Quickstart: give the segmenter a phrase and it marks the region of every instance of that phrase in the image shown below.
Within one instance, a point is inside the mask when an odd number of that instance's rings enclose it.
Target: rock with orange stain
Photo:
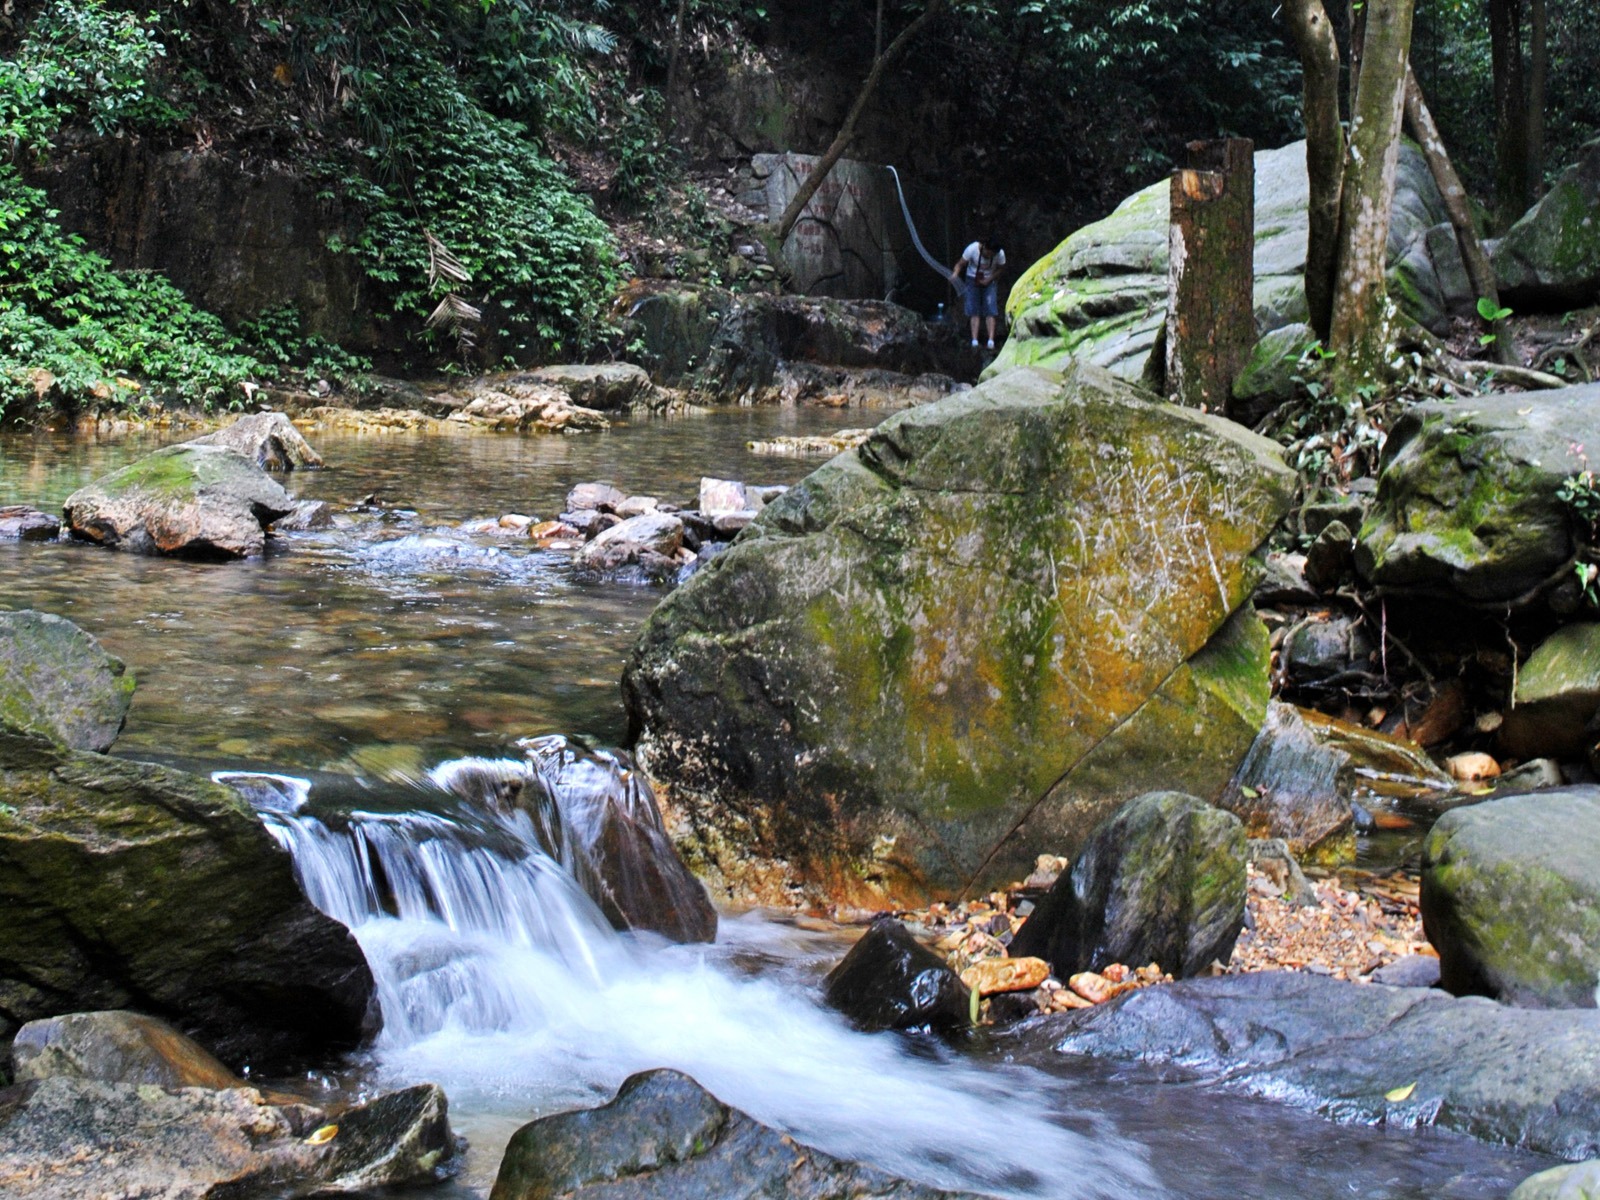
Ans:
[[[1031,990],[1040,986],[1050,975],[1049,964],[1038,958],[1026,957],[1022,958],[991,958],[978,961],[961,972],[961,980],[970,989],[976,990],[984,997],[1000,993]]]

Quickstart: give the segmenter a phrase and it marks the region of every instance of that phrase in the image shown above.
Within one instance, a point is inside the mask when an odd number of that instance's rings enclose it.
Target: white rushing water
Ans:
[[[1139,1150],[1108,1129],[1091,1138],[1052,1123],[1032,1100],[1036,1075],[915,1055],[899,1037],[857,1033],[791,978],[740,970],[740,959],[792,957],[796,933],[756,917],[724,922],[717,946],[673,946],[650,934],[616,934],[574,875],[567,815],[557,802],[537,829],[525,813],[352,812],[324,818],[306,811],[311,785],[288,777],[235,774],[220,777],[248,796],[293,859],[311,902],[352,929],[373,969],[385,1023],[373,1050],[384,1082],[435,1081],[447,1089],[454,1112],[502,1118],[502,1134],[538,1114],[605,1102],[628,1074],[660,1066],[683,1070],[727,1103],[840,1157],[864,1161],[930,1184],[1022,1197],[1156,1196],[1162,1193]],[[530,769],[519,763],[469,760],[435,769],[434,784],[462,796]]]

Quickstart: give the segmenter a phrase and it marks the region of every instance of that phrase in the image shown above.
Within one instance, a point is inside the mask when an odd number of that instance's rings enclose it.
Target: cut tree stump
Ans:
[[[1253,307],[1254,195],[1253,143],[1246,138],[1189,143],[1190,167],[1177,170],[1172,175],[1168,311],[1165,331],[1166,391],[1175,402],[1216,412],[1228,411],[1232,384],[1246,364],[1256,341]]]

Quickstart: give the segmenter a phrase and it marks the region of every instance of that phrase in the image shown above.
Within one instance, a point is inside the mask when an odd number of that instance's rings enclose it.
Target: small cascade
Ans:
[[[376,794],[362,807],[319,805],[319,784],[283,775],[220,773],[215,777],[245,794],[293,861],[312,903],[351,928],[372,967],[384,1020],[373,1057],[382,1084],[436,1081],[450,1094],[453,1112],[474,1111],[488,1124],[468,1131],[484,1154],[521,1122],[542,1112],[601,1103],[635,1071],[665,1066],[686,1072],[729,1103],[840,1157],[869,1161],[928,1184],[1014,1197],[1159,1195],[1142,1152],[1107,1129],[1085,1136],[1014,1103],[1044,1082],[1034,1071],[988,1069],[913,1055],[893,1036],[859,1034],[796,988],[798,980],[751,977],[738,962],[766,958],[780,928],[750,917],[729,923],[719,946],[672,945],[658,937],[617,931],[590,889],[616,901],[617,868],[667,876],[655,848],[669,846],[653,796],[622,755],[596,753],[560,738],[526,743],[527,760],[463,759],[442,764],[404,796]],[[599,852],[619,844],[619,830],[636,841],[609,864]],[[843,952],[831,941],[819,949],[824,961]]]

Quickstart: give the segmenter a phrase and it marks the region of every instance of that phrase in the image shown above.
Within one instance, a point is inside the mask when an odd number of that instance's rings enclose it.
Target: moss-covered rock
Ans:
[[[120,549],[204,559],[228,559],[263,554],[268,525],[295,510],[292,498],[251,459],[226,448],[184,443],[155,452],[71,494],[63,507],[72,536]]]
[[[1238,817],[1178,792],[1158,792],[1131,801],[1097,829],[1069,871],[1063,873],[1014,938],[1010,954],[1046,958],[1059,978],[1117,963],[1142,965],[1153,961],[1178,978],[1196,975],[1215,959],[1227,961],[1243,923],[1245,907],[1247,838]]]
[[[1317,342],[1314,331],[1304,322],[1292,322],[1262,335],[1232,389],[1233,400],[1237,403],[1236,416],[1243,424],[1252,425],[1294,395],[1302,372],[1301,360]]]
[[[1574,522],[1558,494],[1565,480],[1584,468],[1583,446],[1600,446],[1600,384],[1541,392],[1494,395],[1417,405],[1397,419],[1384,448],[1376,500],[1358,535],[1355,564],[1367,579],[1381,586],[1476,603],[1505,604],[1533,598],[1545,587],[1565,582],[1574,548]]]
[[[1582,758],[1600,739],[1600,735],[1588,731],[1600,707],[1600,623],[1582,622],[1563,627],[1540,644],[1517,674],[1512,706],[1499,733],[1502,751],[1521,760],[1546,756],[1569,759]]]
[[[1541,1172],[1523,1181],[1510,1196],[1509,1200],[1600,1200],[1600,1159],[1581,1163],[1565,1165]]]
[[[1600,140],[1586,146],[1578,163],[1566,171],[1533,209],[1518,220],[1494,248],[1493,262],[1503,302],[1519,308],[1571,308],[1600,302]]]
[[[1035,365],[1058,369],[1069,359],[1090,362],[1134,382],[1141,377],[1158,329],[1165,322],[1170,182],[1163,180],[1126,199],[1109,217],[1078,230],[1023,274],[1012,289],[1007,307],[1013,333],[985,374],[987,378],[1017,366]],[[1309,191],[1303,141],[1256,154],[1254,300],[1258,328],[1265,333],[1308,317],[1303,285]],[[1389,243],[1391,286],[1398,303],[1421,322],[1437,327],[1450,312],[1470,310],[1474,297],[1459,291],[1458,270],[1439,276],[1427,232],[1448,219],[1443,202],[1420,151],[1406,143],[1399,163],[1394,217]]]
[[[1266,703],[1266,642],[1243,624],[1192,664],[1247,597],[1257,572],[1250,556],[1287,508],[1292,480],[1273,445],[1229,422],[1149,401],[1105,373],[1082,366],[1064,377],[1024,370],[886,421],[860,449],[839,456],[768,507],[730,549],[667,599],[647,624],[627,667],[623,685],[645,765],[673,794],[699,833],[789,865],[838,889],[916,895],[1024,872],[1039,847],[1071,853],[1114,804],[1173,781],[1174,765],[1193,754],[1200,764],[1184,782],[1203,798],[1219,793],[1255,731]]]
[[[1427,935],[1440,954],[1442,986],[1457,994],[1481,994],[1532,1007],[1596,1007],[1600,965],[1600,789],[1593,786],[1544,791],[1453,810],[1437,822],[1424,843],[1421,907]]]
[[[65,1012],[133,1007],[164,1018],[211,1046],[229,1065],[268,1069],[355,1046],[366,1030],[374,983],[360,950],[347,930],[309,905],[294,879],[291,862],[235,791],[162,767],[69,750],[44,739],[0,729],[0,948],[0,1046],[24,1022]]]
[[[122,729],[136,684],[122,661],[106,652],[94,637],[60,616],[27,610],[0,613],[0,723],[51,738],[75,749],[102,751],[109,749]]]

